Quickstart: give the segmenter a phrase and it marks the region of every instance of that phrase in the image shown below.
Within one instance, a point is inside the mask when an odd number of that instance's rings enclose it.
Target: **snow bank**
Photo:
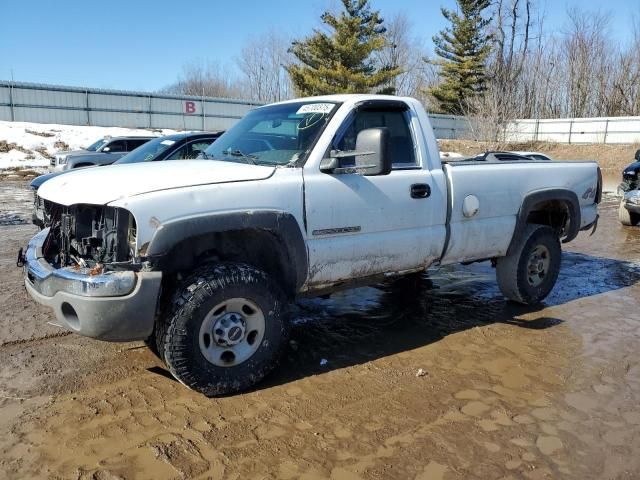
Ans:
[[[455,152],[440,152],[440,156],[441,160],[449,160],[466,158],[465,156],[459,153]]]
[[[159,136],[173,134],[175,130],[163,129],[139,129],[112,127],[81,126],[0,121],[0,170],[12,167],[19,167],[43,169],[49,165],[49,160],[46,155],[52,156],[55,152],[62,150],[73,150],[88,146],[107,135],[116,136],[135,135],[133,136],[150,135]],[[16,147],[10,148],[13,143]]]

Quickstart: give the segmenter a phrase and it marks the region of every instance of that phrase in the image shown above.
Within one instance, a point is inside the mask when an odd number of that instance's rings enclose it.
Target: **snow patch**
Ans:
[[[0,121],[0,145],[4,140],[8,145],[15,144],[16,148],[13,148],[6,152],[0,151],[0,170],[14,167],[45,168],[49,166],[49,159],[35,149],[39,149],[52,156],[61,149],[54,145],[67,144],[70,151],[86,147],[106,136],[140,136],[151,135],[160,136],[174,134],[176,130],[164,129],[141,129],[114,127],[82,126]]]

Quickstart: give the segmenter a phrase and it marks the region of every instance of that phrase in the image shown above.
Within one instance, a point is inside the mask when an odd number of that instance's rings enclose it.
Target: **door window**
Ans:
[[[213,139],[201,139],[188,144],[181,147],[171,154],[166,160],[182,160],[193,159],[197,158],[198,154],[206,150],[209,145],[213,142]]]
[[[109,152],[122,152],[126,151],[126,142],[123,140],[117,140],[112,142],[111,142],[106,146],[109,148]]]
[[[193,159],[197,158],[200,153],[204,152],[207,148],[213,141],[213,139],[202,139],[191,144],[191,158]]]
[[[389,130],[390,142],[390,152],[394,169],[416,166],[417,162],[411,130],[409,126],[409,117],[407,112],[397,109],[365,109],[357,112],[341,135],[334,141],[333,148],[343,151],[355,150],[358,133],[364,129],[385,127]],[[346,167],[355,165],[355,157],[343,157],[340,164]]]

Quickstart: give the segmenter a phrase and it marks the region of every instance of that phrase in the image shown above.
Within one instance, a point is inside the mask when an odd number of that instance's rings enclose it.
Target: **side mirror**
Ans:
[[[635,152],[635,159],[636,161],[640,161],[640,149]]]
[[[107,153],[111,151],[110,147],[106,147],[102,149],[102,153],[103,152]]]
[[[388,128],[372,128],[363,130],[359,132],[356,140],[356,148],[355,161],[357,170],[368,176],[381,175],[386,175],[390,173],[392,169],[392,165],[390,151],[390,137]]]
[[[372,128],[359,131],[356,141],[356,147],[355,151],[331,151],[330,157],[322,160],[320,166],[320,171],[327,173],[332,173],[336,174],[345,173],[357,173],[367,176],[386,175],[390,173],[392,169],[392,164],[390,152],[389,132],[387,128]],[[355,166],[343,168],[340,164],[340,159],[346,157],[355,157]]]

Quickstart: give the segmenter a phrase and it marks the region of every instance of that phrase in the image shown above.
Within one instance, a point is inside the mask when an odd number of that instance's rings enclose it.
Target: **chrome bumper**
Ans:
[[[153,327],[162,274],[158,272],[110,272],[98,275],[91,275],[87,269],[69,267],[56,269],[47,262],[42,253],[42,247],[49,233],[48,227],[35,235],[29,243],[25,255],[24,273],[25,287],[34,300],[53,309],[59,322],[65,327],[79,334],[104,340],[115,341],[143,340],[150,335]]]
[[[25,267],[27,279],[38,292],[46,296],[54,296],[57,292],[61,292],[90,297],[99,297],[122,296],[131,293],[136,285],[136,273],[131,271],[115,272],[97,275],[90,275],[88,269],[69,267],[55,269],[43,258],[42,247],[50,229],[46,228],[34,236],[29,243],[25,255],[26,263]]]

